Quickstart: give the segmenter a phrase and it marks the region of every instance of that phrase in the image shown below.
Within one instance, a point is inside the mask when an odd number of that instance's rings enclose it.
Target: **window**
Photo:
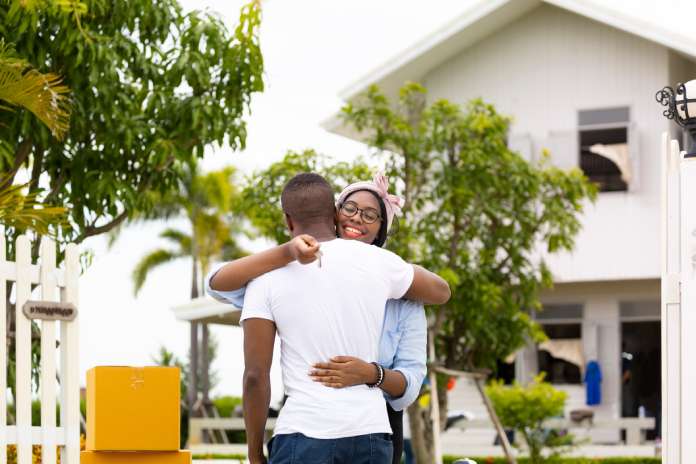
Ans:
[[[539,372],[545,372],[547,380],[553,384],[581,384],[581,367],[584,362],[582,336],[583,304],[573,303],[564,303],[562,304],[545,304],[542,310],[534,314],[535,319],[542,327],[549,340],[538,345],[537,350],[537,357]]]
[[[553,384],[581,384],[581,367],[582,361],[581,323],[571,323],[569,324],[543,324],[543,328],[549,340],[540,344],[538,351],[538,358],[539,372],[545,372],[547,381]]]
[[[629,157],[629,136],[630,116],[628,106],[596,110],[579,111],[578,116],[580,159],[580,167],[588,178],[597,184],[601,192],[616,191],[627,191],[632,177],[632,163]]]

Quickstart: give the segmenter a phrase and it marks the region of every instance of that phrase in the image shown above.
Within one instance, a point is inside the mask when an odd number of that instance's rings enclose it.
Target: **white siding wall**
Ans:
[[[549,258],[549,262],[558,282],[644,278],[657,277],[659,273],[659,136],[669,126],[653,96],[657,90],[670,83],[670,53],[663,47],[552,6],[543,5],[508,26],[471,47],[427,75],[424,81],[432,99],[444,97],[462,104],[478,96],[496,105],[499,111],[514,117],[512,134],[530,134],[533,151],[537,156],[542,148],[556,149],[557,157],[566,149],[572,159],[558,159],[559,164],[577,164],[577,148],[567,146],[576,144],[577,112],[582,109],[596,109],[617,106],[629,106],[638,133],[640,152],[639,188],[633,192],[602,193],[594,206],[589,206],[574,254]]]

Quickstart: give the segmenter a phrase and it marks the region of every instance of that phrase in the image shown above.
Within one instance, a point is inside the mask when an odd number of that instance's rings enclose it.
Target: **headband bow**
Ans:
[[[399,215],[403,207],[403,199],[395,195],[388,193],[389,182],[386,176],[381,172],[379,172],[374,176],[373,181],[379,194],[385,202],[385,207],[387,203],[392,207],[394,214]]]

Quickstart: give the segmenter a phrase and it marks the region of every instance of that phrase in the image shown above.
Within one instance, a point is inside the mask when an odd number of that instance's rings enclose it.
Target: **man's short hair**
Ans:
[[[335,214],[334,194],[330,185],[321,175],[314,173],[302,173],[293,177],[285,186],[281,195],[282,210],[297,223],[303,225],[324,223],[329,224],[334,222]]]

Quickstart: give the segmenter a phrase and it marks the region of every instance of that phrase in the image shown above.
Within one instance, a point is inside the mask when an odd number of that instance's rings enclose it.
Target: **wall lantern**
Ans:
[[[690,141],[686,157],[696,157],[696,80],[691,80],[684,84],[678,83],[676,87],[676,91],[671,87],[667,86],[656,93],[656,100],[662,105],[666,107],[662,114],[668,119],[673,120],[689,134]]]

